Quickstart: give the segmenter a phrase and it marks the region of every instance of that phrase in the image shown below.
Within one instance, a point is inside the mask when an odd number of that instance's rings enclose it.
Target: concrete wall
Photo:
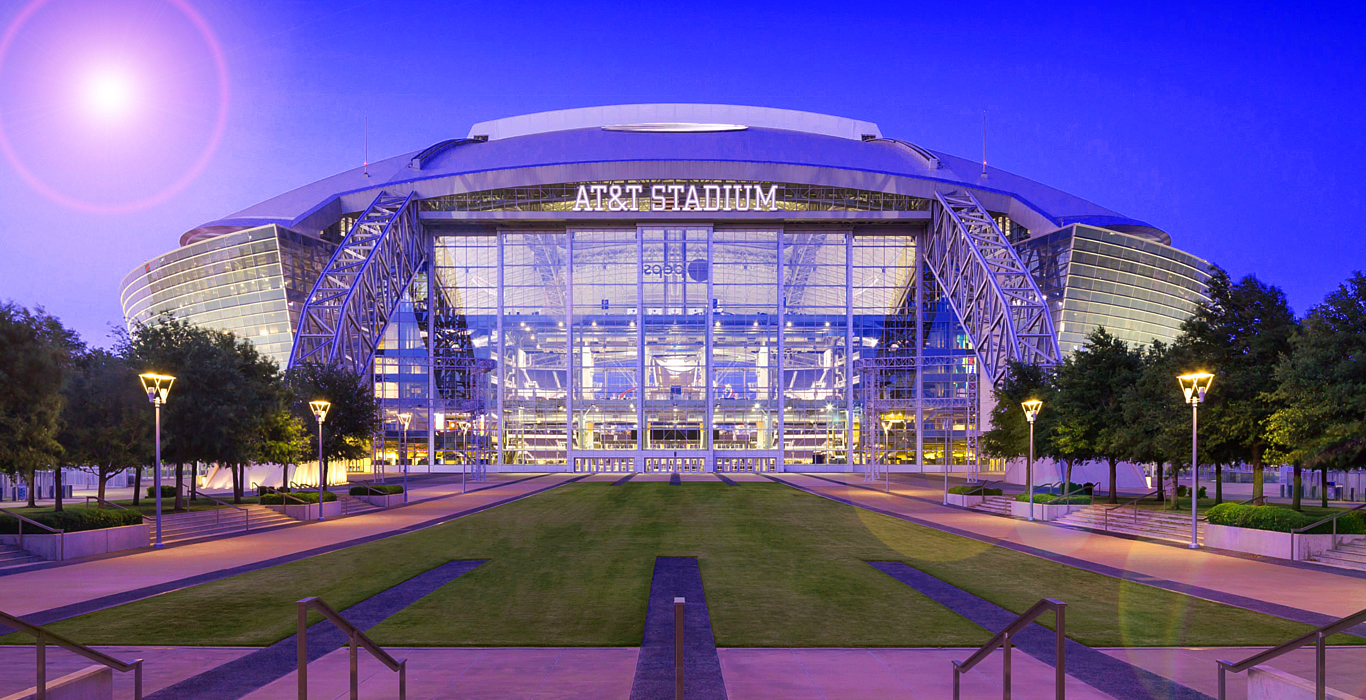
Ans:
[[[1292,537],[1290,533],[1208,524],[1205,527],[1204,544],[1210,547],[1284,559],[1303,560],[1331,549],[1333,535],[1294,535],[1295,555],[1291,555]],[[1339,535],[1339,542],[1343,543],[1366,539],[1362,536]]]
[[[58,534],[24,535],[22,548],[34,555],[50,561],[58,561],[149,546],[151,522],[144,524]],[[19,535],[0,535],[0,543],[19,546]]]
[[[1103,491],[1109,488],[1109,468],[1107,462],[1086,462],[1073,465],[1072,479],[1074,483],[1096,483]],[[1117,480],[1120,489],[1135,491],[1149,491],[1142,465],[1122,462],[1117,465]],[[1036,485],[1041,485],[1063,481],[1066,473],[1065,464],[1046,458],[1035,460],[1033,470],[1033,480]],[[1026,459],[1009,461],[1006,465],[1005,480],[1009,483],[1026,484]]]
[[[1248,670],[1248,675],[1247,700],[1316,700],[1316,688],[1312,681],[1289,674],[1267,666],[1257,666]],[[1325,696],[1330,700],[1363,700],[1359,696],[1355,696],[1327,687]]]
[[[113,700],[113,670],[103,665],[93,665],[56,679],[50,679],[46,684],[46,700]],[[36,686],[5,697],[0,700],[37,700]]]

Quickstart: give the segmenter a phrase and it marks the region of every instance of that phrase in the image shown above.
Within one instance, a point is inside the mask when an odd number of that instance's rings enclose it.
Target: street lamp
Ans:
[[[324,489],[325,481],[323,461],[323,425],[330,407],[330,402],[321,399],[308,402],[318,424],[318,470],[319,484],[318,489],[319,521],[325,520],[324,515]]]
[[[1032,478],[1032,463],[1034,456],[1034,427],[1036,419],[1044,403],[1036,398],[1022,402],[1022,406],[1029,424],[1029,449],[1026,475],[1028,486],[1029,496],[1028,521],[1034,521],[1034,486]],[[1066,487],[1070,489],[1070,484]]]
[[[1197,513],[1198,505],[1197,431],[1198,417],[1198,406],[1204,399],[1214,377],[1211,373],[1201,371],[1178,376],[1186,401],[1192,406],[1192,450],[1191,455],[1192,477],[1191,493],[1192,503],[1192,526],[1190,548],[1194,549],[1199,547],[1197,537],[1198,517]]]
[[[408,490],[407,481],[408,467],[406,463],[406,435],[412,418],[412,414],[408,412],[396,414],[402,426],[401,441],[400,463],[403,473],[404,504],[408,505]]]
[[[153,547],[163,548],[162,535],[162,498],[161,477],[162,473],[160,429],[160,408],[166,401],[175,377],[153,373],[143,373],[138,376],[150,402],[154,405],[155,419],[155,459],[156,463],[154,479],[155,501],[156,538]]]

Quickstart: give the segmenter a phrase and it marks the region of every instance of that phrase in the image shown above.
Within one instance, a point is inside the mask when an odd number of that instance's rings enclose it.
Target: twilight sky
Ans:
[[[1240,275],[1251,273],[1282,287],[1301,314],[1366,262],[1361,177],[1366,129],[1365,11],[1359,4],[1085,3],[1069,8],[1056,3],[788,2],[599,3],[377,0],[234,2],[211,0],[0,0],[0,298],[48,308],[93,343],[106,345],[109,324],[121,323],[118,283],[135,265],[174,248],[182,231],[361,163],[366,115],[372,161],[464,135],[474,121],[545,110],[637,102],[734,103],[799,109],[875,121],[886,135],[975,160],[981,156],[981,113],[988,112],[988,159],[993,166],[1054,186],[1169,231],[1176,245]]]

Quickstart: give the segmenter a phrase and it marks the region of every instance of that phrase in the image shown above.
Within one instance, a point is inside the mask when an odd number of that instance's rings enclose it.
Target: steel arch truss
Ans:
[[[950,305],[973,344],[985,375],[993,382],[999,382],[1009,359],[1044,366],[1057,365],[1061,356],[1045,296],[993,219],[969,191],[936,194],[937,206],[933,206],[933,222],[925,243],[925,258],[927,266],[945,293]]]
[[[306,363],[338,364],[358,374],[367,373],[382,334],[414,276],[426,263],[426,249],[413,194],[398,196],[381,192],[355,223],[320,276],[302,309],[290,362],[291,367]]]

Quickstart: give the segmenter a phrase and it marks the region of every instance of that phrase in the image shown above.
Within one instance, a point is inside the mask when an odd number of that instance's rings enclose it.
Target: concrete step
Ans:
[[[0,568],[23,565],[39,561],[43,560],[13,545],[0,545]]]
[[[1320,556],[1328,556],[1345,561],[1351,561],[1366,565],[1366,550],[1351,548],[1339,547],[1338,549],[1327,552]]]
[[[1002,496],[988,496],[980,503],[972,508],[975,510],[1002,515],[1011,515],[1011,503],[1014,497]]]
[[[1359,571],[1366,571],[1366,561],[1358,558],[1349,558],[1341,556],[1341,552],[1336,551],[1328,552],[1309,559],[1311,561],[1335,567]]]
[[[1172,541],[1188,542],[1190,535],[1190,516],[1177,513],[1147,511],[1140,509],[1137,513],[1124,507],[1110,512],[1108,506],[1091,506],[1062,517],[1057,522],[1061,524],[1120,534],[1139,536]],[[1197,540],[1203,539],[1203,534],[1198,532]]]

